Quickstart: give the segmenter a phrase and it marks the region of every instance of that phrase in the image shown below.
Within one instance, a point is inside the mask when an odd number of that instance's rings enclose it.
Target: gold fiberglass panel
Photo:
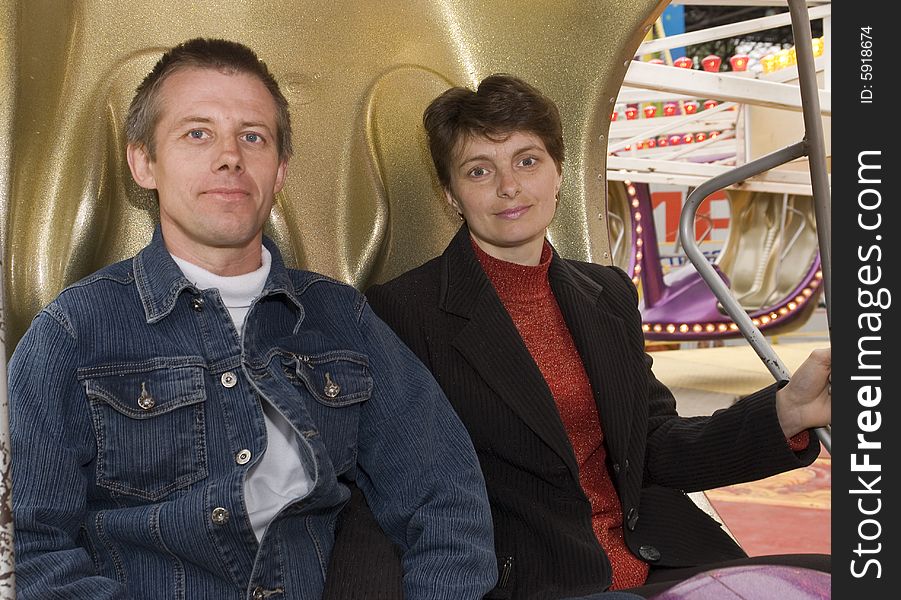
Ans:
[[[133,91],[167,47],[196,36],[229,38],[252,46],[277,77],[290,103],[296,142],[285,188],[278,196],[266,231],[277,241],[289,264],[319,271],[362,288],[403,272],[441,252],[460,222],[445,204],[433,174],[421,123],[421,113],[430,100],[451,85],[472,85],[493,72],[510,72],[538,86],[558,103],[563,116],[567,156],[560,208],[551,229],[552,240],[566,257],[610,263],[605,202],[606,137],[611,111],[630,59],[667,0],[560,0],[553,2],[523,2],[507,0],[246,0],[227,2],[216,0],[0,0],[0,239],[4,256],[6,348],[9,354],[35,313],[65,286],[111,262],[130,256],[148,242],[158,216],[153,196],[132,183],[124,156],[123,118]]]

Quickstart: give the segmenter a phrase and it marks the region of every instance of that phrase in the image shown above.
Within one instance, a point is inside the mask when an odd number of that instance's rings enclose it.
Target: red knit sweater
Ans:
[[[573,448],[579,469],[579,482],[591,505],[594,534],[610,559],[613,573],[613,589],[623,589],[644,584],[648,573],[648,565],[629,550],[624,542],[621,504],[606,465],[606,452],[603,433],[591,386],[582,362],[549,284],[548,271],[552,254],[549,244],[545,243],[539,266],[525,266],[493,258],[473,243],[476,255],[549,387]]]

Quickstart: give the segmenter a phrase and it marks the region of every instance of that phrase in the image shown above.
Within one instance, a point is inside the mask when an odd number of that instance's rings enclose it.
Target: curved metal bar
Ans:
[[[715,192],[805,155],[808,147],[806,141],[802,141],[764,156],[704,182],[689,195],[683,208],[680,219],[680,234],[684,251],[701,276],[776,380],[788,381],[790,374],[758,328],[753,324],[752,319],[733,296],[730,289],[720,277],[704,256],[694,236],[694,225],[695,217],[701,203],[706,197]],[[817,428],[816,432],[826,449],[831,453],[831,432],[826,428]]]
[[[794,37],[805,130],[805,138],[808,144],[808,157],[814,203],[826,309],[827,321],[831,339],[831,194],[826,163],[824,134],[820,111],[819,98],[812,45],[812,37],[806,0],[788,0]]]

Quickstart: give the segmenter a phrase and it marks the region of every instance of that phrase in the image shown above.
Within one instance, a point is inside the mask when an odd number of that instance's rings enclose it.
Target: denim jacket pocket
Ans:
[[[301,384],[314,401],[306,403],[310,415],[323,442],[328,450],[337,475],[347,471],[356,462],[357,436],[360,404],[370,398],[373,387],[373,380],[369,370],[368,356],[351,351],[341,350],[311,355],[292,354],[293,359],[289,374],[294,381]]]
[[[96,482],[99,486],[118,493],[155,501],[206,477],[208,473],[205,432],[205,403],[204,372],[201,366],[186,366],[180,361],[157,360],[142,363],[95,368],[79,374],[89,399],[97,447]]]

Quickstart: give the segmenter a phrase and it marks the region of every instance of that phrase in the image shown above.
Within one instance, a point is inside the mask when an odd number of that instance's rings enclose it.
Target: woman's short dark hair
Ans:
[[[454,87],[447,90],[430,103],[424,113],[423,120],[428,138],[429,148],[441,185],[449,189],[453,155],[459,144],[469,137],[476,136],[501,141],[514,132],[528,132],[542,140],[546,149],[560,172],[564,158],[564,147],[561,122],[557,106],[536,88],[522,80],[509,74],[494,74],[482,80],[476,91],[463,87]]]
[[[163,55],[138,87],[130,105],[126,120],[126,139],[128,143],[145,147],[151,159],[155,159],[155,144],[154,131],[161,114],[160,91],[163,83],[171,74],[186,68],[212,69],[228,74],[246,74],[257,77],[270,93],[276,105],[277,146],[280,160],[286,160],[292,155],[291,124],[288,104],[276,80],[267,67],[249,47],[239,43],[222,39],[194,38],[172,48]]]

